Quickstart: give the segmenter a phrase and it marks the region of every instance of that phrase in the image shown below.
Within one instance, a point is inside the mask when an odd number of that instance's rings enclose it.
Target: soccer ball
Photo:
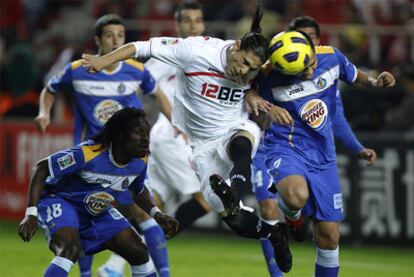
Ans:
[[[274,68],[283,74],[288,75],[295,75],[303,71],[306,67],[310,61],[312,56],[314,55],[314,51],[307,38],[302,34],[298,32],[294,31],[289,31],[287,32],[282,32],[274,36],[271,41],[269,45],[270,61],[273,67]]]

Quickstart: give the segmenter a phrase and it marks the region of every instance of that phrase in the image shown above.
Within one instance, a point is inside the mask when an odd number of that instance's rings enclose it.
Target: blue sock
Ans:
[[[140,227],[144,234],[146,243],[149,253],[158,272],[161,277],[169,277],[170,275],[168,256],[166,245],[166,241],[164,233],[160,226],[156,222],[155,220],[151,218],[139,224]]]
[[[93,255],[84,255],[86,256],[81,256],[78,261],[80,272],[80,277],[92,277],[91,272],[93,257]]]
[[[44,277],[67,277],[68,273],[71,269],[73,265],[72,261],[68,259],[63,257],[55,256],[51,263],[47,269],[44,274]]]
[[[260,240],[268,269],[269,272],[271,277],[279,277],[283,276],[283,275],[278,266],[275,260],[275,256],[273,247],[270,241],[266,239],[261,239],[263,240]]]
[[[326,250],[318,248],[316,248],[317,254],[316,258],[315,271],[315,277],[336,277],[338,276],[339,268],[339,251],[337,247],[335,250]]]

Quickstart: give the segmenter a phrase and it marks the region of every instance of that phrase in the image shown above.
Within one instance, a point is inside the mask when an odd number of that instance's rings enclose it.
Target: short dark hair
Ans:
[[[297,16],[299,17],[295,17],[290,23],[288,27],[288,30],[291,31],[297,31],[298,28],[306,28],[308,27],[315,28],[318,39],[320,36],[320,29],[319,25],[314,18],[313,18],[309,16]]]
[[[269,41],[263,36],[260,24],[263,14],[262,10],[259,4],[256,9],[254,17],[252,23],[250,32],[243,35],[241,39],[240,50],[251,50],[254,54],[258,56],[264,64],[268,58],[268,47]]]
[[[95,26],[95,35],[99,37],[102,35],[103,29],[106,26],[112,24],[117,25],[121,25],[125,27],[125,25],[122,18],[119,15],[115,14],[107,14],[102,16],[96,21]]]
[[[177,7],[174,14],[176,21],[180,22],[182,19],[181,11],[189,9],[192,10],[202,10],[202,8],[201,4],[197,1],[192,0],[188,0],[180,3]]]
[[[105,124],[102,130],[97,134],[91,138],[93,140],[102,144],[101,148],[107,148],[112,143],[119,143],[121,140],[121,136],[129,133],[132,128],[137,126],[142,127],[148,127],[149,131],[149,124],[146,118],[145,112],[140,109],[127,107],[114,113],[110,118]]]

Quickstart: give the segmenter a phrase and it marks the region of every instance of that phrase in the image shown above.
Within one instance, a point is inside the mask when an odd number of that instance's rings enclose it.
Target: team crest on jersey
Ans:
[[[117,89],[118,93],[122,94],[123,93],[126,91],[126,87],[122,82],[118,85]]]
[[[84,200],[85,206],[88,211],[89,212],[93,215],[98,215],[105,211],[107,207],[111,205],[111,204],[114,200],[114,197],[110,194],[106,192],[100,191],[98,192],[93,192],[87,195]]]
[[[122,182],[121,184],[121,188],[124,189],[128,188],[129,184],[129,182],[128,178],[125,178]]]
[[[173,45],[177,43],[178,41],[178,39],[177,38],[173,38],[171,39],[162,39],[161,42],[162,45]]]
[[[61,157],[57,160],[59,167],[60,170],[63,170],[71,166],[76,164],[76,159],[75,161],[74,155],[72,152]]]
[[[322,77],[319,77],[316,83],[317,88],[321,90],[325,88],[327,84],[327,80]]]
[[[328,110],[326,105],[322,100],[318,99],[313,99],[308,101],[304,104],[302,106],[300,109],[300,117],[312,128],[316,130],[320,130],[325,124],[327,120],[328,116]]]
[[[110,99],[106,99],[98,103],[95,107],[94,112],[94,116],[96,120],[96,121],[102,125],[104,125],[114,113],[122,109],[123,107],[120,103],[114,100]]]

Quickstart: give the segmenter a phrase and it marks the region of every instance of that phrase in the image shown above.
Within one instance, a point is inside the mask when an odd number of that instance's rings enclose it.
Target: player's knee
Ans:
[[[55,248],[59,250],[55,253],[59,256],[64,257],[73,261],[77,261],[79,259],[82,249],[82,247],[80,241],[74,240],[70,240],[68,241],[62,242],[59,247]]]
[[[317,246],[322,249],[329,250],[334,250],[338,247],[339,241],[339,233],[331,232],[332,233],[325,232],[327,233],[319,233],[315,238]]]
[[[131,253],[131,254],[128,260],[129,261],[131,265],[140,265],[148,262],[149,260],[149,256],[148,251],[145,245],[141,242],[135,242],[137,243],[133,243],[129,246],[131,247],[129,252]]]
[[[287,200],[286,203],[289,207],[289,208],[293,210],[297,210],[303,208],[307,201],[309,196],[309,192],[307,188],[308,187],[298,186],[292,186],[292,188],[287,189],[283,198]]]

